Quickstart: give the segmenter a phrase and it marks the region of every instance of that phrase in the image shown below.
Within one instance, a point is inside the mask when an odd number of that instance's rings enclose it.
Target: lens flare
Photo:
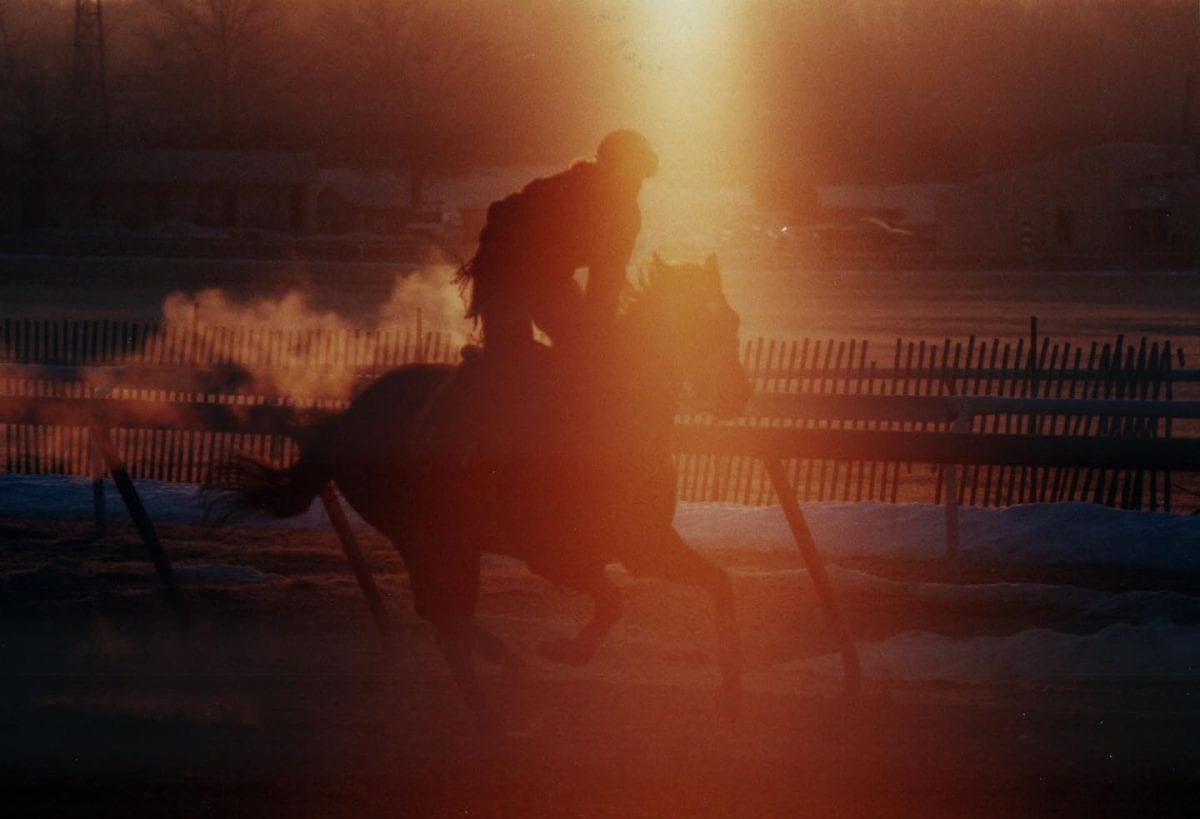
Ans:
[[[637,52],[642,120],[664,159],[664,176],[683,181],[708,181],[724,175],[740,106],[735,86],[736,50],[731,47],[732,5],[728,0],[644,0],[641,10]]]

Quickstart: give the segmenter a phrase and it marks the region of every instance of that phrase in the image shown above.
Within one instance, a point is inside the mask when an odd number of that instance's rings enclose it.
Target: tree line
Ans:
[[[469,166],[554,161],[587,149],[607,129],[646,116],[629,103],[631,76],[624,44],[640,21],[634,0],[130,0],[105,3],[106,80],[104,133],[79,134],[72,125],[82,104],[73,81],[74,3],[69,0],[0,0],[0,154],[22,163],[69,149],[73,141],[95,146],[314,150],[324,164],[392,165],[410,171],[415,180]],[[745,0],[727,4],[724,42],[705,46],[732,50],[731,77],[711,105],[736,113],[726,127],[731,175],[756,182],[766,200],[785,200],[806,186],[824,183],[950,181],[1057,151],[1110,140],[1173,142],[1186,137],[1185,90],[1197,67],[1200,11],[1192,0]]]
[[[763,102],[752,140],[764,146],[767,185],[786,189],[790,179],[948,183],[1058,152],[1110,141],[1175,142],[1194,137],[1194,117],[1186,113],[1188,78],[1197,74],[1200,43],[1200,8],[1194,0],[815,0],[810,4],[761,3],[744,36],[759,44],[751,72]]]

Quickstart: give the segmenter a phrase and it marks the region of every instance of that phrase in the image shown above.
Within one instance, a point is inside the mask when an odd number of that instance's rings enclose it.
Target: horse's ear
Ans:
[[[661,258],[656,251],[652,253],[651,262],[653,269],[657,270],[662,269],[665,265]]]
[[[704,264],[704,268],[706,272],[713,275],[717,275],[719,273],[719,269],[717,257],[715,253],[711,253],[706,259]]]

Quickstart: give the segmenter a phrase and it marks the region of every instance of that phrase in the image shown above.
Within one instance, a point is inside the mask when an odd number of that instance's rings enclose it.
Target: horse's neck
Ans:
[[[604,366],[605,377],[626,399],[645,425],[652,426],[670,422],[676,411],[680,382],[663,337],[662,328],[651,321],[648,316],[627,316],[614,333],[613,354]]]

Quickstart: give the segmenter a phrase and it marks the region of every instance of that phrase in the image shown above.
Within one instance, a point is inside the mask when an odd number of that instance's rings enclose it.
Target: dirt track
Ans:
[[[849,703],[840,696],[840,681],[805,671],[802,660],[834,648],[798,557],[732,552],[715,556],[735,575],[747,664],[745,705],[736,724],[717,721],[709,616],[699,594],[613,572],[626,594],[626,615],[592,665],[575,671],[537,661],[531,648],[542,638],[575,628],[587,611],[585,600],[565,595],[511,562],[487,564],[482,619],[531,661],[530,679],[516,682],[482,671],[511,735],[483,741],[470,729],[425,626],[412,615],[401,566],[380,540],[366,543],[400,632],[397,661],[385,663],[361,600],[329,533],[161,527],[177,566],[234,565],[258,570],[257,582],[233,583],[198,569],[187,587],[193,622],[190,638],[178,635],[133,531],[120,527],[99,545],[88,540],[88,525],[0,520],[0,727],[0,784],[10,815],[77,813],[299,816],[484,816],[1111,815],[1188,813],[1200,768],[1200,688],[1191,681],[1048,681],[1043,684],[912,684],[868,679],[861,701]],[[950,634],[1002,633],[1052,622],[1056,613],[1008,607],[980,611],[852,592],[842,598],[858,635],[871,640],[913,628]],[[877,566],[878,573],[937,573],[939,567]]]

